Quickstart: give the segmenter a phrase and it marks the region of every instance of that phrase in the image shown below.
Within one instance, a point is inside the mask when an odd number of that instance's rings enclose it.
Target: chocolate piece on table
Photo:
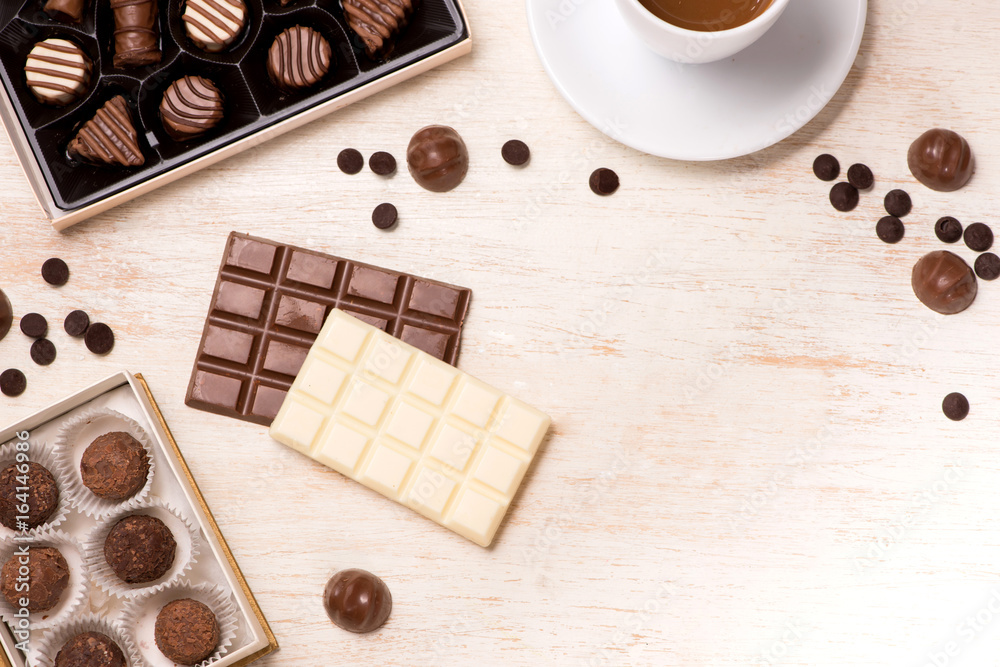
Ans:
[[[900,219],[894,216],[884,216],[878,222],[876,226],[876,235],[884,242],[890,244],[898,243],[905,236],[905,227]]]
[[[169,528],[158,518],[146,515],[131,515],[118,521],[111,530],[105,540],[104,551],[105,560],[114,572],[123,582],[131,584],[152,582],[164,576],[173,565],[177,544]]]
[[[64,323],[64,328],[67,334],[73,337],[81,337],[85,335],[90,323],[89,315],[85,311],[79,310],[74,310],[66,316]]]
[[[191,407],[269,426],[330,311],[337,307],[452,364],[458,357],[462,329],[472,293],[467,289],[237,233],[230,234],[227,244],[185,401]]]
[[[344,173],[350,175],[354,175],[360,172],[364,165],[364,160],[362,154],[356,149],[350,148],[346,148],[339,153],[337,159],[338,168]]]
[[[833,181],[840,175],[840,165],[838,160],[833,156],[829,154],[822,154],[815,159],[813,165],[813,172],[820,180],[827,181]]]
[[[1000,277],[1000,256],[990,252],[986,252],[977,257],[974,264],[974,269],[977,276],[981,279],[991,281]]]
[[[382,579],[371,573],[360,569],[348,569],[337,573],[328,581],[324,591],[324,606],[329,617],[338,626],[345,630],[356,633],[366,633],[374,631],[383,625],[389,617],[392,607],[392,594]]]
[[[165,130],[171,138],[181,141],[199,136],[215,127],[224,117],[222,95],[213,82],[202,77],[189,75],[174,81],[167,89],[161,101],[159,112]]]
[[[509,164],[513,166],[524,166],[530,159],[530,149],[523,141],[517,140],[509,140],[502,146],[501,153],[503,159]]]
[[[0,472],[0,524],[14,530],[30,529],[44,524],[57,508],[60,494],[55,478],[47,468],[36,462],[28,462],[27,484],[24,483],[24,475],[18,471],[18,464],[13,462]],[[22,504],[28,505],[28,511],[24,513]],[[28,487],[27,492],[23,491],[23,487]],[[27,493],[27,500],[22,496]],[[23,526],[18,524],[23,521]]]
[[[397,163],[395,157],[390,153],[383,151],[379,151],[372,154],[369,160],[369,166],[373,173],[382,176],[388,176],[394,174],[397,168]]]
[[[988,250],[992,247],[994,239],[993,233],[990,227],[984,223],[977,222],[971,224],[965,229],[964,236],[965,244],[971,249],[977,252],[984,252]]]
[[[237,38],[245,26],[247,10],[243,0],[187,0],[182,16],[188,37],[200,48],[209,52],[220,52],[230,46]]]
[[[954,243],[963,237],[963,228],[960,222],[955,218],[950,216],[946,216],[939,219],[935,225],[935,233],[939,240],[945,243]]]
[[[48,325],[46,319],[41,315],[37,313],[28,313],[22,317],[19,325],[23,334],[31,338],[40,338],[44,337],[48,330]]]
[[[551,422],[548,416],[518,400],[337,309],[331,313],[271,427],[270,436],[482,546],[489,546]]]
[[[831,204],[836,210],[843,212],[848,212],[853,210],[858,205],[859,199],[859,192],[854,186],[847,182],[840,182],[832,187],[829,196]]]
[[[114,40],[115,53],[113,61],[116,68],[144,66],[159,63],[162,56],[159,46],[159,26],[157,0],[110,0],[110,6],[113,11],[115,23]]]
[[[900,189],[895,189],[888,192],[884,199],[884,205],[886,212],[893,216],[901,218],[909,214],[912,209],[912,201],[908,193]]]
[[[10,397],[16,397],[22,395],[26,388],[26,377],[20,370],[11,368],[0,373],[0,393]]]
[[[398,219],[398,212],[395,206],[390,203],[384,203],[377,206],[374,210],[372,216],[372,220],[375,227],[379,229],[386,230],[394,227]]]
[[[145,159],[138,144],[138,137],[127,102],[123,96],[119,95],[109,100],[96,114],[94,118],[86,122],[68,146],[68,151],[70,155],[92,164],[134,167],[144,165]]]
[[[379,58],[388,55],[394,46],[394,41],[407,25],[415,9],[415,0],[342,0],[342,5],[348,25],[361,39],[364,44],[367,55],[371,58]]]
[[[617,173],[610,169],[606,168],[597,168],[591,175],[589,179],[589,185],[591,190],[596,194],[602,196],[608,196],[616,192],[619,187],[620,183]]]
[[[120,501],[130,498],[140,491],[146,483],[150,467],[147,452],[140,442],[126,432],[110,432],[97,437],[85,450],[81,459],[80,472],[83,483],[93,494],[105,500]]]
[[[329,71],[332,61],[332,50],[327,40],[317,31],[308,27],[297,25],[280,33],[269,49],[267,67],[270,79],[279,88],[287,92],[293,92],[316,85]]]
[[[67,284],[69,277],[69,268],[64,260],[57,258],[50,258],[43,263],[41,270],[41,274],[44,280],[49,284],[55,286],[61,286]]]
[[[214,653],[220,641],[220,630],[218,622],[212,610],[204,604],[194,599],[186,598],[169,602],[158,613],[154,628],[154,637],[157,648],[171,661],[183,665],[192,665],[202,662]]]
[[[115,343],[114,333],[109,326],[103,323],[94,323],[88,327],[84,336],[85,346],[93,353],[99,355],[104,355],[111,352]]]
[[[80,23],[86,4],[86,0],[48,0],[42,8],[52,19],[63,22],[70,23]]]
[[[4,292],[0,289],[0,340],[3,340],[9,332],[13,323],[13,311],[12,306],[8,298]]]
[[[27,599],[26,609],[32,613],[48,611],[58,604],[69,583],[69,564],[57,548],[32,546],[27,549],[27,555],[22,557],[27,563],[21,562],[22,556],[16,555],[12,557],[5,563],[0,571],[0,591],[9,604],[16,609],[23,607],[20,603],[21,599]],[[23,567],[27,569],[26,575],[18,570]]]
[[[46,366],[54,362],[57,354],[56,348],[52,342],[45,338],[41,338],[34,341],[30,348],[30,357],[37,365]]]
[[[129,667],[126,659],[120,647],[109,636],[96,632],[85,632],[75,636],[65,643],[59,651],[55,658],[54,667]]]
[[[954,392],[947,395],[942,402],[942,409],[945,416],[954,421],[960,421],[968,416],[970,409],[970,405],[967,398],[962,393]]]
[[[36,98],[44,104],[60,107],[68,105],[80,99],[86,92],[90,82],[93,66],[91,60],[78,45],[65,39],[50,38],[36,44],[27,57],[24,70],[26,84]]]
[[[858,163],[851,166],[848,170],[848,182],[859,190],[869,190],[874,184],[874,176],[870,168],[866,165]]]
[[[467,148],[461,136],[451,127],[439,125],[432,125],[423,128],[414,134],[409,143],[407,151],[407,162],[410,173],[419,186],[434,192],[446,192],[456,188],[464,179],[469,169],[469,156]]]
[[[926,132],[910,145],[907,158],[909,169],[915,178],[930,189],[945,192],[955,191],[964,186],[972,177],[975,165],[974,158],[969,144],[961,135],[949,130],[937,128]]]
[[[911,279],[911,285],[916,296],[924,305],[941,314],[955,314],[964,310],[972,304],[977,294],[978,288],[976,277],[971,268],[959,257],[951,252],[942,250],[929,253],[918,261],[913,268]]]

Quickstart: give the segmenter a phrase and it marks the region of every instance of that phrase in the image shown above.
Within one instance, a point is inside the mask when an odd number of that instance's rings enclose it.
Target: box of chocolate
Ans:
[[[122,371],[0,432],[0,647],[0,663],[8,666],[101,664],[120,666],[216,665],[220,667],[246,665],[278,648],[276,642],[143,378]]]
[[[0,3],[0,118],[43,210],[56,229],[62,229],[466,53],[472,49],[470,31],[459,0],[234,0],[14,0]]]

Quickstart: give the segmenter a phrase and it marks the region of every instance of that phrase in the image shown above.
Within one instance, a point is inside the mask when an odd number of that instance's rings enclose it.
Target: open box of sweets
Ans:
[[[44,0],[4,0],[0,5],[0,74],[3,82],[0,115],[41,206],[58,230],[472,50],[470,34],[459,0],[395,0],[383,6],[399,7],[400,17],[353,19],[362,5],[376,6],[359,0],[84,0],[79,23],[58,13]],[[90,66],[58,81],[60,99],[40,101],[53,92],[28,83],[68,53],[40,53],[32,74],[26,74],[27,60],[40,41],[59,39],[55,46],[80,52]],[[199,118],[181,128],[166,121],[160,107],[172,86],[185,77],[200,77],[208,85],[174,90]],[[79,149],[81,130],[90,149],[110,130],[118,136],[106,143],[111,153]],[[208,30],[198,33],[198,8],[214,6],[229,14],[199,18]],[[384,40],[370,26],[385,20],[397,26]],[[116,109],[105,106],[120,95],[125,104]],[[54,0],[62,5],[79,5],[81,0]],[[123,117],[135,128],[133,138]]]
[[[19,617],[5,594],[0,595],[0,663],[10,666],[51,665],[58,651],[83,632],[100,632],[118,645],[128,665],[167,667],[176,664],[158,648],[161,626],[156,620],[165,606],[180,600],[196,600],[215,616],[215,628],[207,632],[207,657],[180,664],[212,664],[220,667],[245,665],[277,648],[277,644],[188,469],[142,377],[121,372],[0,432],[0,469],[17,462],[17,453],[26,453],[28,460],[49,470],[60,493],[50,512],[36,528],[16,530],[0,525],[0,558],[5,564],[21,549],[55,547],[64,559],[69,581],[58,588],[41,576],[40,594],[50,596],[47,608]],[[128,433],[147,462],[133,487],[134,494],[122,500],[101,499],[92,480],[85,481],[80,463],[93,442],[112,433]],[[137,520],[152,524],[148,517],[156,518],[172,538],[148,532],[141,535],[142,547],[133,542],[124,551],[109,546]],[[160,550],[164,541],[173,543],[173,559],[152,558],[149,553]]]

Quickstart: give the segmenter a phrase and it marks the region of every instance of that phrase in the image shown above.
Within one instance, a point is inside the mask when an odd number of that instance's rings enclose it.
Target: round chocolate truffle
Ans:
[[[376,575],[361,569],[348,569],[335,574],[327,583],[324,593],[324,605],[329,616],[336,625],[351,632],[364,633],[374,631],[383,625],[390,615],[392,606],[392,596],[386,584]]]
[[[439,125],[431,125],[420,130],[412,137],[407,150],[407,162],[410,173],[419,186],[434,192],[446,192],[456,188],[464,179],[469,169],[469,156],[467,148],[461,136],[451,127]]]
[[[960,135],[950,130],[936,128],[926,132],[910,145],[907,158],[909,169],[915,178],[930,189],[945,192],[956,191],[968,183],[974,173],[974,157],[967,141]]]
[[[171,84],[164,94],[160,107],[161,120],[168,135],[175,140],[182,141],[200,136],[220,123],[224,116],[222,95],[213,82],[202,77],[189,75],[181,78]]]
[[[332,50],[326,39],[314,29],[303,26],[295,26],[280,33],[269,49],[267,67],[270,79],[278,87],[287,92],[291,92],[310,87],[318,83],[329,71],[332,60]]]
[[[170,569],[174,561],[177,544],[169,528],[158,518],[146,515],[132,515],[119,520],[108,534],[104,546],[105,560],[122,582],[131,584],[152,582],[164,576]]]
[[[120,501],[130,498],[140,491],[146,483],[150,467],[147,452],[140,442],[126,432],[111,432],[99,436],[86,449],[82,457],[80,467],[81,475],[84,485],[97,496],[105,500]]]
[[[45,523],[57,508],[59,500],[59,490],[54,477],[48,469],[35,461],[25,464],[11,463],[0,472],[0,523],[13,530],[32,529]],[[22,511],[23,495],[27,496],[28,513]],[[27,474],[18,467],[27,465]],[[22,492],[25,486],[29,487],[27,492]]]
[[[973,303],[978,290],[978,284],[973,270],[959,257],[951,252],[942,250],[929,253],[919,260],[915,265],[912,272],[911,285],[916,296],[924,305],[941,314],[954,314],[963,311]]]
[[[242,0],[187,0],[182,17],[189,38],[200,48],[209,52],[218,52],[224,50],[235,41],[244,28],[247,12],[246,6]]]
[[[64,644],[56,656],[53,667],[129,667],[120,647],[109,636],[96,632],[86,632],[77,635]]]
[[[6,562],[0,571],[0,591],[12,607],[19,608],[25,606],[32,613],[50,610],[57,605],[69,583],[69,565],[59,550],[52,547],[29,547],[27,556],[15,555]],[[19,571],[22,566],[27,568],[28,573],[26,577]],[[21,605],[21,599],[26,599],[27,605]]]
[[[194,665],[204,660],[214,653],[220,640],[220,630],[216,617],[210,608],[198,601],[187,598],[170,602],[161,609],[156,619],[154,632],[155,642],[159,650],[171,661],[184,665]]]
[[[86,91],[91,80],[92,62],[79,46],[68,40],[56,38],[50,38],[36,44],[26,58],[25,73],[27,86],[38,100],[46,105],[62,107],[68,105],[82,97]]]
[[[13,312],[11,304],[8,298],[4,292],[0,289],[0,341],[4,338],[11,329],[13,321]]]

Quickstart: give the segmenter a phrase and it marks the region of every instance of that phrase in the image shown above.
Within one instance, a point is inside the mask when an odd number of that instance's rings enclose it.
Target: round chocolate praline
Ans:
[[[331,620],[340,627],[353,633],[366,633],[376,630],[384,624],[390,615],[392,606],[392,596],[386,584],[376,575],[361,569],[348,569],[337,573],[327,583],[324,593],[324,606]]]
[[[182,141],[200,136],[217,126],[222,120],[224,116],[222,95],[213,82],[200,76],[188,75],[173,82],[164,94],[159,110],[162,123],[167,134],[176,141]]]
[[[99,436],[86,449],[81,459],[80,470],[84,485],[95,495],[106,500],[119,501],[131,498],[143,488],[148,478],[149,464],[147,452],[140,442],[126,432],[111,432]]]
[[[312,28],[298,25],[286,30],[277,36],[268,53],[267,68],[270,79],[278,87],[287,92],[293,92],[316,85],[327,75],[332,62],[332,51],[329,43],[322,35]]]
[[[198,47],[211,53],[223,51],[235,41],[243,29],[246,21],[247,9],[243,0],[187,0],[182,17],[188,36]]]
[[[152,582],[164,576],[170,569],[174,561],[177,544],[169,528],[158,518],[146,515],[132,515],[119,520],[108,534],[104,546],[104,555],[107,563],[122,582],[131,584]]]
[[[914,177],[923,184],[933,190],[945,192],[955,191],[966,185],[973,175],[975,165],[973,153],[967,141],[960,135],[950,130],[936,128],[923,133],[909,148],[907,158],[909,168]]]
[[[29,89],[40,102],[47,105],[61,107],[66,106],[80,99],[86,92],[90,83],[93,66],[91,60],[78,45],[65,39],[50,38],[36,44],[28,55],[25,66],[25,80]]]
[[[407,151],[407,162],[410,173],[419,186],[434,192],[447,192],[457,187],[465,179],[469,166],[469,156],[466,144],[454,128],[441,125],[432,125],[423,128],[414,134],[409,143]]]
[[[918,299],[929,308],[941,314],[956,314],[968,308],[974,302],[978,289],[978,283],[972,269],[959,257],[953,253],[943,250],[929,253],[920,259],[913,268],[911,279],[911,286]]]
[[[84,632],[73,637],[62,646],[55,658],[54,667],[129,667],[120,647],[108,636],[98,632]]]
[[[23,474],[17,468],[26,464],[11,463],[0,472],[0,523],[13,530],[22,530],[18,517],[26,517],[20,520],[29,530],[45,523],[57,508],[59,500],[59,490],[55,479],[48,469],[36,462],[27,462],[27,484],[24,484]],[[23,499],[18,497],[26,492],[28,509],[27,513],[20,511]],[[23,491],[24,486],[28,486],[28,492]]]
[[[0,571],[0,591],[11,606],[20,608],[22,598],[27,600],[27,609],[32,613],[48,611],[57,605],[69,584],[69,565],[59,550],[53,547],[29,547],[25,563],[21,562],[22,557],[18,555],[13,556],[5,563]],[[26,579],[19,570],[25,566],[28,571]]]
[[[220,629],[217,619],[210,608],[197,600],[186,598],[170,602],[161,609],[155,621],[154,636],[157,647],[169,660],[182,665],[193,665],[201,662],[214,653],[220,641]]]

